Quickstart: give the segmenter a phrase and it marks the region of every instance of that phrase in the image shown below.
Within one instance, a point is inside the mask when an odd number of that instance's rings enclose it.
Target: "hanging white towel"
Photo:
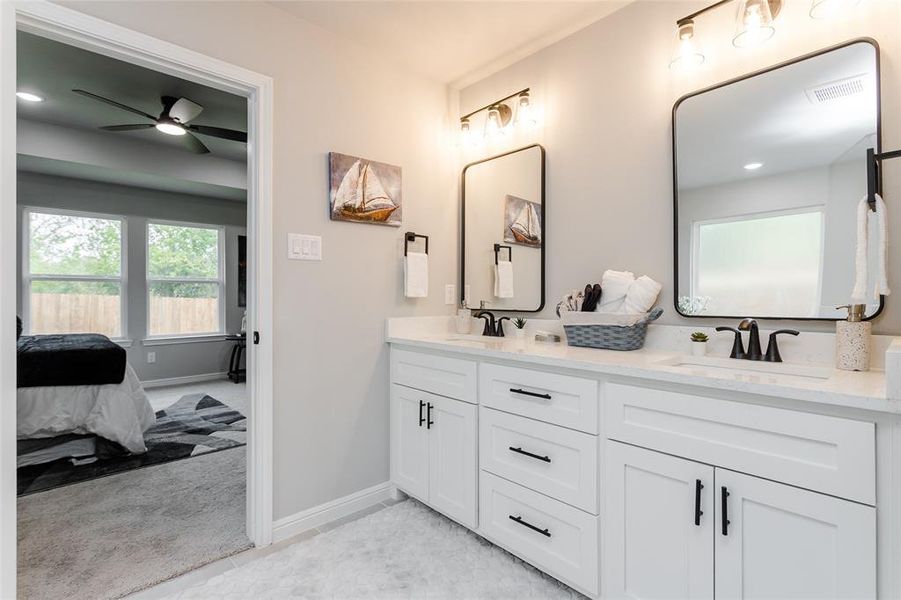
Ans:
[[[633,282],[626,295],[622,308],[620,312],[626,314],[645,313],[649,311],[656,302],[659,294],[662,288],[661,284],[647,276],[641,276]]]
[[[891,291],[888,285],[886,262],[887,246],[886,207],[881,197],[876,193],[875,198],[875,212],[870,210],[867,196],[863,197],[859,203],[857,213],[857,241],[855,259],[856,278],[852,294],[852,301],[856,303],[867,303],[867,288],[870,268],[869,261],[869,234],[870,224],[874,223],[876,263],[873,270],[874,280],[873,299],[878,300],[880,295],[889,295]]]
[[[495,298],[514,298],[513,269],[512,261],[499,260],[495,266],[494,271],[495,276],[494,291]]]
[[[427,297],[429,284],[428,277],[428,255],[424,253],[408,252],[405,258],[404,266],[405,282],[405,296],[408,298],[422,298]]]
[[[602,294],[595,312],[614,313],[620,312],[623,306],[628,292],[635,280],[633,272],[623,271],[606,270],[601,279]]]

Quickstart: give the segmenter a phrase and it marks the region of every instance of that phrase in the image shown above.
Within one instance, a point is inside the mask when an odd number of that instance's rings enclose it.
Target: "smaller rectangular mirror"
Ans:
[[[463,170],[462,183],[463,218],[461,274],[463,304],[468,308],[528,312],[540,311],[545,303],[544,282],[546,211],[544,188],[545,153],[541,145],[533,145],[467,165]]]

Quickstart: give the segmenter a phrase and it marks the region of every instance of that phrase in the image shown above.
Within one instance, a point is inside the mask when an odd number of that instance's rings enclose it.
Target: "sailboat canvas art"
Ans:
[[[503,241],[540,249],[542,241],[541,205],[512,195],[506,195],[505,202],[504,237]]]
[[[330,215],[332,220],[339,220],[396,226],[400,226],[402,219],[401,167],[333,152],[329,156],[330,188]]]

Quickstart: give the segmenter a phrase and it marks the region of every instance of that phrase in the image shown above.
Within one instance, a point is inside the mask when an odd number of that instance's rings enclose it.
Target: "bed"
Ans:
[[[17,341],[17,415],[18,467],[66,458],[85,460],[115,449],[131,453],[145,453],[144,433],[155,421],[155,415],[136,373],[126,360],[125,350],[104,336],[95,334],[23,336]]]

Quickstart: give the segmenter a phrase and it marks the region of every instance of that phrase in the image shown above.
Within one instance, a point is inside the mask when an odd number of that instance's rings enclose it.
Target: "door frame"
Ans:
[[[16,306],[16,100],[16,29],[21,30],[245,97],[248,101],[248,231],[253,240],[248,248],[250,291],[248,306],[248,331],[261,333],[259,344],[249,344],[247,365],[250,397],[247,463],[247,534],[257,547],[271,545],[273,516],[273,300],[272,202],[273,78],[43,0],[25,2],[0,2],[0,316],[0,442],[0,598],[15,598],[16,565],[16,464],[15,457],[16,389],[16,359],[11,316]]]

